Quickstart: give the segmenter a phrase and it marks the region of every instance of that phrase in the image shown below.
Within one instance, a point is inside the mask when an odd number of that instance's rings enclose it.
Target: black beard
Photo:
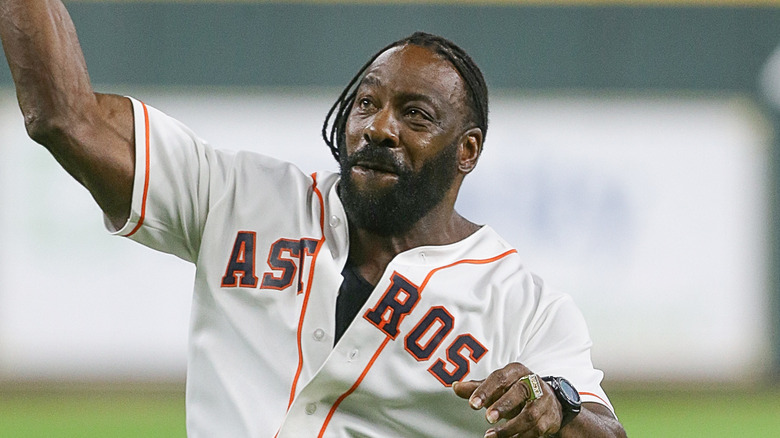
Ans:
[[[382,236],[400,235],[410,230],[419,220],[440,203],[451,186],[457,174],[456,158],[457,146],[454,142],[423,165],[419,172],[415,172],[396,159],[392,153],[384,146],[368,145],[350,156],[341,148],[340,159],[341,179],[339,189],[339,195],[347,214],[348,219],[358,227]],[[349,170],[360,160],[383,163],[391,167],[398,176],[397,183],[390,187],[363,193],[355,185]]]

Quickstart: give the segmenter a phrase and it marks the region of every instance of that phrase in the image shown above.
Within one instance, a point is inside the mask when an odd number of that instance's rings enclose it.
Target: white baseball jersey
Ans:
[[[401,253],[392,260],[360,312],[334,347],[336,299],[349,249],[347,218],[336,192],[337,174],[325,173],[306,175],[290,164],[252,153],[216,151],[180,123],[133,99],[136,143],[136,167],[131,218],[115,233],[192,262],[197,265],[189,341],[187,389],[187,429],[190,437],[455,437],[482,436],[489,426],[482,411],[474,411],[450,389],[457,380],[482,379],[510,362],[521,362],[538,374],[564,376],[574,384],[584,401],[610,405],[600,385],[603,374],[593,368],[590,356],[591,343],[583,317],[567,295],[554,292],[521,264],[518,253],[488,226],[452,245],[420,247]]]

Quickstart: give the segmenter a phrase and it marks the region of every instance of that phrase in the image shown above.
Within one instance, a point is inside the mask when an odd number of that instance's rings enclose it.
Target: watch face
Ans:
[[[570,400],[578,405],[580,402],[580,398],[579,394],[576,390],[568,381],[564,379],[560,379],[560,388],[562,392],[568,400]]]

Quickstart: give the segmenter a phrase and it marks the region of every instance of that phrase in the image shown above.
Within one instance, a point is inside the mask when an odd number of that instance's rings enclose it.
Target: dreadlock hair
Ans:
[[[392,43],[381,49],[370,58],[353,77],[341,93],[326,115],[322,130],[322,137],[329,148],[334,158],[339,162],[339,147],[345,142],[345,131],[346,121],[355,99],[358,86],[362,76],[370,65],[383,53],[392,48],[409,44],[420,46],[431,50],[451,63],[459,73],[466,85],[468,100],[468,105],[471,111],[471,119],[482,132],[484,141],[487,132],[488,118],[488,92],[484,78],[479,68],[469,55],[461,48],[449,40],[439,36],[423,32],[416,32],[409,36]]]

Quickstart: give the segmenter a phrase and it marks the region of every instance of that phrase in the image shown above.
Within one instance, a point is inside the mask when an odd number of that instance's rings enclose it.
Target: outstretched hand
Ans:
[[[453,385],[454,392],[461,398],[468,399],[471,408],[477,410],[485,408],[487,421],[495,426],[486,431],[485,438],[502,438],[506,437],[535,438],[551,435],[558,432],[562,418],[561,406],[551,388],[541,380],[543,395],[538,399],[529,401],[532,395],[527,385],[519,380],[533,372],[520,363],[511,363],[504,368],[494,371],[485,380],[457,382]],[[502,420],[507,420],[501,424],[495,424]]]

